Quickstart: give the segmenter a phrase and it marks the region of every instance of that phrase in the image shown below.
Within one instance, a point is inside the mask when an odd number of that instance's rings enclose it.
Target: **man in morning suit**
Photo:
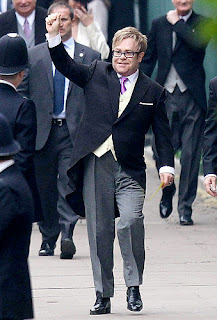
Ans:
[[[17,93],[16,89],[22,81],[25,69],[28,65],[28,56],[26,44],[23,38],[14,33],[12,34],[6,35],[1,38],[0,39],[0,112],[6,116],[11,126],[14,138],[21,144],[21,150],[15,156],[15,161],[25,177],[31,189],[34,201],[35,212],[34,221],[41,221],[43,218],[41,203],[35,176],[35,172],[33,160],[35,149],[36,134],[37,130],[35,105],[31,100],[23,98]]]
[[[121,216],[117,226],[119,243],[124,263],[124,275],[127,288],[127,308],[132,311],[139,311],[143,308],[139,287],[142,283],[145,256],[144,243],[144,227],[142,210],[144,201],[146,180],[145,173],[144,150],[145,135],[151,125],[156,138],[156,144],[159,154],[160,178],[165,186],[173,182],[174,162],[172,145],[170,139],[170,132],[164,103],[165,95],[164,89],[139,71],[139,65],[146,51],[147,41],[146,37],[135,28],[131,27],[119,30],[115,35],[113,41],[113,55],[112,64],[101,61],[95,61],[90,65],[82,65],[71,59],[65,50],[59,34],[60,15],[52,14],[46,20],[46,26],[49,34],[48,38],[51,56],[56,68],[76,84],[84,88],[86,102],[84,112],[78,127],[72,151],[70,168],[68,172],[72,193],[68,194],[67,198],[71,206],[78,195],[77,188],[83,184],[83,193],[94,281],[96,293],[96,302],[90,311],[91,315],[111,313],[110,297],[114,295],[113,261],[113,245],[115,234],[115,211]]]
[[[205,128],[203,146],[203,166],[205,178],[204,179],[204,185],[206,190],[211,196],[216,197],[217,195],[216,181],[217,173],[217,77],[216,77],[210,81],[209,92],[209,98],[208,107],[205,124]]]
[[[148,39],[148,49],[143,61],[142,69],[149,77],[151,74],[158,60],[158,69],[156,81],[162,85],[167,89],[167,98],[166,103],[168,116],[172,133],[172,140],[175,151],[181,149],[181,170],[179,186],[178,205],[178,212],[181,225],[192,225],[192,204],[196,196],[199,166],[201,154],[202,140],[206,110],[205,75],[203,64],[207,42],[203,42],[198,31],[198,26],[200,22],[205,21],[206,18],[196,14],[192,9],[195,0],[171,0],[176,10],[170,10],[167,15],[153,20],[152,27]],[[174,184],[164,189],[160,204],[160,217],[166,218],[172,213],[172,199],[175,192],[175,185]],[[158,161],[157,153],[155,152],[156,161]]]
[[[85,103],[83,90],[66,79],[61,75],[60,80],[55,78],[56,72],[51,60],[48,48],[47,43],[43,43],[29,50],[29,68],[19,91],[34,101],[36,106],[37,122],[36,152],[35,156],[36,176],[40,191],[45,219],[39,224],[39,228],[42,235],[42,244],[39,253],[40,256],[54,255],[54,249],[61,230],[61,259],[71,259],[75,253],[75,246],[72,238],[75,225],[79,217],[70,207],[65,199],[66,189],[68,182],[67,170],[68,168],[77,126],[81,117]],[[49,7],[48,12],[58,12],[62,15],[60,34],[66,49],[75,60],[81,63],[90,63],[96,59],[100,59],[99,53],[83,45],[76,43],[72,37],[72,28],[73,10],[66,2],[56,2]],[[63,79],[62,92],[62,101],[57,101],[59,94],[58,88],[61,88],[61,79]],[[56,89],[56,82],[58,86]]]
[[[46,31],[44,22],[47,15],[47,10],[43,8],[36,6],[36,0],[13,0],[14,8],[5,12],[0,15],[0,37],[8,33],[17,33],[24,38],[28,48],[30,48],[45,41],[45,35]]]
[[[0,320],[13,319],[33,319],[33,311],[31,289],[29,272],[27,258],[28,260],[33,215],[34,211],[33,202],[30,190],[25,179],[13,159],[13,155],[19,152],[21,147],[17,141],[13,140],[12,131],[6,117],[0,114]]]

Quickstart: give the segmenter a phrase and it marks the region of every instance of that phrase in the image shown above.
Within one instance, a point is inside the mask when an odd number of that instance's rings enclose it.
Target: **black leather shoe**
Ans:
[[[127,309],[131,311],[135,311],[137,312],[143,309],[143,305],[140,294],[138,286],[134,286],[132,287],[128,287],[127,292]]]
[[[100,295],[98,295],[96,301],[94,305],[90,310],[90,315],[94,315],[107,314],[111,313],[111,305],[110,298],[104,298]]]
[[[39,256],[53,256],[54,254],[54,250],[55,246],[52,246],[46,242],[43,241],[41,247],[39,251]]]
[[[61,250],[60,259],[72,259],[74,255],[76,252],[76,248],[72,239],[68,239],[68,238],[64,240],[61,243]]]
[[[180,225],[186,226],[189,225],[193,225],[194,224],[193,220],[189,217],[190,218],[183,217],[185,216],[180,216]]]
[[[169,217],[172,212],[173,208],[172,203],[173,197],[176,191],[176,188],[174,182],[172,185],[164,188],[163,191],[162,197],[160,203],[160,217],[164,219]]]

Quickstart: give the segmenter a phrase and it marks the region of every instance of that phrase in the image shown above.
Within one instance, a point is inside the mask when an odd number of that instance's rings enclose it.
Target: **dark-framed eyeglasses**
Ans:
[[[124,52],[116,50],[113,50],[112,53],[113,56],[116,57],[121,57],[123,55],[127,58],[133,58],[135,54],[139,54],[141,52],[128,51]]]

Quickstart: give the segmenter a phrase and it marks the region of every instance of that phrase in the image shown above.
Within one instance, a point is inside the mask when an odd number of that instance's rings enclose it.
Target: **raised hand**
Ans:
[[[49,37],[52,38],[59,34],[60,22],[62,21],[60,20],[61,14],[57,13],[53,13],[49,15],[48,16],[46,19],[46,27],[48,34],[49,32]]]
[[[169,12],[168,10],[167,17],[168,22],[172,24],[173,25],[179,20],[180,20],[177,10],[170,10]]]
[[[79,9],[78,8],[74,9],[74,13],[84,26],[86,26],[86,27],[92,24],[94,20],[93,13],[92,15],[92,10],[88,11],[86,10],[84,6],[80,6],[82,7]]]

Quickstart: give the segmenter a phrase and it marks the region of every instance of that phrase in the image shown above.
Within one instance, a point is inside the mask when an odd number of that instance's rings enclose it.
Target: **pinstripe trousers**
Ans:
[[[91,259],[95,289],[99,293],[104,297],[111,297],[114,295],[113,256],[113,246],[115,235],[115,209],[117,206],[120,217],[117,223],[117,234],[122,257],[123,258],[124,278],[127,287],[132,286],[139,286],[142,282],[145,258],[144,235],[144,217],[142,212],[145,195],[144,189],[124,171],[119,163],[115,159],[110,151],[99,158],[92,154],[88,155],[84,161],[84,182],[83,193],[86,217]]]

